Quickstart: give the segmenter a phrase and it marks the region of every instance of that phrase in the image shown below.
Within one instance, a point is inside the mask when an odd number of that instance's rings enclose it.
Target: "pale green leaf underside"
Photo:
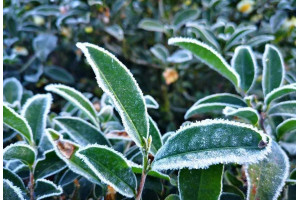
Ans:
[[[161,61],[163,62],[167,62],[166,61],[169,56],[169,52],[167,48],[161,44],[158,44],[154,45],[154,46],[150,48],[151,53],[157,58]]]
[[[246,93],[250,90],[253,85],[254,84],[257,71],[256,61],[253,53],[250,47],[246,46],[240,46],[235,49],[234,55],[232,59],[231,65],[239,75],[240,77],[240,86],[242,90]]]
[[[212,165],[206,169],[180,169],[178,178],[179,184],[179,189],[181,200],[217,200],[221,194],[222,190],[222,185],[223,171],[224,165],[221,164],[217,165]]]
[[[296,100],[291,100],[293,101],[286,101],[279,103],[275,104],[269,109],[268,114],[270,116],[279,116],[292,117],[296,117]]]
[[[287,156],[277,143],[273,141],[271,147],[271,153],[269,153],[265,159],[255,164],[250,164],[252,165],[247,166],[246,171],[247,180],[248,184],[248,188],[247,199],[250,200],[258,200],[256,199],[265,200],[275,200],[278,198],[288,176],[289,170],[289,161]]]
[[[30,143],[32,143],[33,142],[32,131],[26,119],[17,113],[12,109],[8,107],[8,106],[4,104],[3,107],[3,123],[9,127],[13,129],[19,133]]]
[[[280,140],[284,135],[285,134],[296,130],[296,118],[292,118],[288,119],[279,124],[276,129],[277,138]]]
[[[232,106],[232,104],[220,103],[205,103],[195,106],[191,107],[186,113],[184,117],[186,119],[187,119],[194,116],[206,113],[213,113],[222,112],[222,110],[228,106]]]
[[[281,54],[277,48],[275,46],[267,44],[265,48],[265,52],[264,52],[262,61],[263,63],[263,70],[262,85],[263,91],[265,96],[275,89],[279,87],[283,84],[285,71],[284,66],[283,60]]]
[[[23,162],[25,164],[31,166],[33,165],[36,157],[36,154],[33,148],[30,146],[26,144],[22,144],[14,143],[16,144],[11,144],[11,145],[6,147],[3,151],[3,159],[6,160],[19,160]]]
[[[13,78],[8,78],[3,81],[3,92],[4,102],[6,102],[12,105],[16,103],[20,103],[21,99],[22,99],[23,89],[22,85],[21,84],[16,78],[12,77]]]
[[[19,188],[15,186],[14,186],[12,182],[6,179],[3,179],[3,200],[25,200],[20,189],[21,188]]]
[[[153,165],[153,169],[158,170],[177,169],[188,168],[192,169],[205,168],[211,165],[221,163],[232,163],[230,162],[241,164],[257,162],[259,160],[263,159],[270,150],[270,145],[268,145],[271,138],[265,134],[250,125],[226,120],[217,119],[215,120],[205,120],[200,122],[192,123],[181,128],[167,140],[157,153]]]
[[[86,115],[91,121],[95,126],[99,127],[99,123],[95,109],[89,99],[87,98],[80,92],[71,87],[65,85],[59,84],[50,84],[45,87],[45,90],[52,92],[59,95],[64,98],[75,106],[79,108],[82,112],[86,114]]]
[[[269,93],[266,96],[264,101],[266,105],[269,105],[273,100],[277,100],[276,99],[293,92],[296,92],[296,84],[289,84],[291,85],[286,85],[273,90]]]
[[[81,149],[77,153],[78,156],[84,160],[87,164],[100,179],[105,183],[113,187],[117,191],[123,195],[129,197],[134,197],[137,184],[136,178],[131,168],[127,163],[124,157],[119,153],[112,149],[105,146],[99,145],[90,145],[86,147]]]
[[[78,43],[77,46],[82,50],[93,70],[96,75],[96,78],[99,85],[112,99],[114,102],[114,104],[122,119],[123,124],[127,132],[138,146],[142,146],[144,142],[143,137],[147,138],[149,129],[149,124],[147,116],[147,110],[144,98],[142,93],[138,85],[129,70],[113,55],[104,49],[92,44],[86,43]]]
[[[175,45],[181,47],[190,51],[202,61],[210,67],[218,72],[229,80],[237,87],[240,85],[240,82],[238,74],[233,70],[221,55],[212,48],[207,45],[206,44],[194,39],[186,38],[170,38],[168,42],[169,45]]]
[[[143,19],[139,22],[138,27],[140,28],[148,31],[163,32],[164,32],[164,28],[163,24],[159,21],[154,19]]]
[[[101,132],[95,127],[86,122],[80,118],[76,117],[56,117],[55,120],[59,126],[61,126],[72,139],[78,144],[82,146],[85,146],[89,144],[99,144],[104,145],[111,146],[110,142],[105,137],[102,132]]]
[[[236,108],[227,107],[223,110],[223,114],[226,116],[235,116],[245,120],[253,125],[256,125],[258,122],[260,117],[259,116],[258,112],[254,109],[249,107],[240,108],[234,109]]]

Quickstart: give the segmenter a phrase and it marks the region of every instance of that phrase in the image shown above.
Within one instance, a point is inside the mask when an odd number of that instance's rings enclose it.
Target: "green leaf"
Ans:
[[[136,178],[131,168],[126,161],[125,157],[121,154],[112,149],[105,146],[99,145],[89,145],[84,148],[80,149],[77,153],[78,157],[82,158],[84,161],[103,182],[113,187],[117,191],[123,195],[127,197],[131,197],[135,196],[137,183]]]
[[[241,98],[239,96],[228,93],[220,93],[216,94],[210,95],[200,99],[187,111],[185,115],[185,119],[187,119],[195,115],[196,115],[207,112],[211,112],[222,111],[226,106],[235,107],[233,108],[245,107],[247,106],[246,102]]]
[[[241,190],[234,186],[230,185],[223,185],[223,188],[222,192],[224,193],[228,193],[235,194],[241,197],[239,198],[241,199],[245,199],[245,195],[244,194]]]
[[[8,105],[3,104],[3,123],[12,129],[18,132],[19,133],[31,144],[33,143],[33,139],[31,127],[29,125],[26,119],[17,113],[12,109],[7,106]]]
[[[57,81],[64,83],[68,83],[70,84],[74,83],[74,79],[73,77],[68,71],[61,67],[53,66],[49,66],[44,68],[44,74],[54,80]]]
[[[261,35],[254,37],[250,39],[247,41],[247,45],[251,46],[252,47],[257,47],[262,44],[265,43],[269,42],[275,39],[276,38],[272,35]]]
[[[36,181],[35,188],[34,188],[36,199],[37,200],[45,199],[46,198],[60,195],[64,192],[63,191],[61,187],[56,185],[51,181],[44,179],[39,179],[37,180]]]
[[[159,104],[157,102],[153,97],[149,95],[145,95],[144,97],[147,108],[159,109],[157,108],[159,108]]]
[[[158,44],[154,45],[154,46],[150,48],[151,53],[157,58],[161,61],[164,62],[166,62],[168,57],[169,57],[169,53],[168,49],[164,46],[160,44]]]
[[[100,130],[78,117],[56,117],[54,120],[70,137],[73,140],[78,144],[82,146],[85,146],[89,144],[100,144],[104,145],[111,146],[110,142],[109,142]]]
[[[20,104],[22,97],[23,92],[23,88],[21,84],[16,78],[12,77],[13,78],[8,78],[3,81],[3,101],[8,103],[11,105]]]
[[[119,41],[122,41],[124,38],[124,33],[123,29],[118,25],[116,24],[111,26],[105,27],[105,29],[104,30],[109,34],[115,38]]]
[[[197,19],[200,14],[200,9],[196,9],[190,8],[192,9],[183,9],[175,14],[172,24],[173,24],[176,30],[180,28],[183,25],[190,21]]]
[[[51,176],[59,172],[65,168],[66,166],[64,161],[59,158],[54,150],[50,150],[45,152],[44,151],[44,156],[42,159],[38,159],[35,166],[34,171],[34,177],[35,179],[44,178]]]
[[[223,192],[220,198],[220,200],[244,200],[238,195],[233,193]]]
[[[6,147],[3,151],[3,159],[6,160],[19,160],[23,162],[25,164],[31,166],[34,164],[36,157],[36,153],[34,149],[30,146],[26,144],[19,143],[15,143]]]
[[[26,190],[23,180],[14,172],[6,168],[3,168],[3,179],[6,179],[12,182],[13,184],[14,185],[24,191]]]
[[[35,37],[32,44],[36,57],[42,61],[43,62],[45,62],[49,54],[56,48],[58,39],[55,35],[47,33],[42,33]]]
[[[12,182],[6,179],[3,179],[3,200],[25,200],[25,199],[22,194],[22,192],[19,187],[14,186]]]
[[[290,85],[285,85],[275,89],[270,92],[265,96],[265,101],[264,99],[265,105],[267,105],[268,106],[272,101],[277,99],[283,96],[293,92],[296,92],[296,84],[288,84]]]
[[[144,98],[142,92],[139,87],[136,81],[128,69],[113,55],[104,49],[92,44],[86,43],[77,43],[77,47],[81,49],[85,55],[89,63],[93,69],[96,76],[97,81],[100,87],[110,96],[114,103],[114,104],[122,119],[122,121],[126,131],[133,140],[138,146],[143,146],[144,142],[143,137],[147,138],[148,134],[149,124],[147,114],[147,110]]]
[[[159,128],[157,126],[156,122],[149,116],[148,115],[149,119],[149,135],[153,136],[152,137],[152,144],[150,150],[150,152],[154,155],[155,155],[162,145],[161,133],[160,132]]]
[[[278,103],[274,105],[269,109],[268,114],[270,116],[277,116],[292,117],[296,117],[296,100],[292,100],[290,101],[286,101]]]
[[[164,32],[164,28],[163,24],[159,21],[154,19],[150,19],[146,18],[147,19],[142,19],[138,24],[138,28],[139,28],[149,31],[160,32]]]
[[[180,169],[178,178],[179,184],[180,199],[183,200],[204,200],[202,199],[209,200],[216,200],[220,197],[222,189],[222,183],[223,171],[224,165],[220,164],[218,165],[213,165],[206,169]]]
[[[296,130],[296,118],[292,118],[288,119],[279,124],[276,129],[276,134],[279,141],[285,134]]]
[[[191,52],[186,50],[177,50],[177,51],[172,54],[172,55],[167,58],[167,61],[171,63],[182,63],[192,60],[193,57]]]
[[[78,151],[79,147],[78,145],[67,140],[64,140],[62,136],[54,130],[52,129],[46,129],[46,133],[48,137],[50,142],[51,142],[58,157],[60,158],[68,165],[69,169],[78,174],[86,178],[93,183],[101,185],[101,181],[97,176],[87,165],[83,160],[75,155],[76,151]]]
[[[229,50],[232,47],[237,44],[238,44],[239,40],[249,34],[255,31],[256,31],[256,26],[245,26],[247,27],[243,27],[235,29],[234,33],[231,36],[226,43],[224,50],[225,52]]]
[[[174,194],[172,194],[168,195],[165,199],[166,200],[180,200],[180,197],[178,195]]]
[[[52,92],[59,95],[64,98],[70,102],[75,106],[79,108],[91,121],[95,126],[99,127],[99,122],[98,120],[96,111],[89,99],[85,97],[82,93],[68,86],[59,84],[50,84],[45,87],[45,90],[48,91]]]
[[[215,120],[206,120],[194,123],[181,127],[176,133],[172,135],[156,154],[153,164],[152,169],[157,170],[177,169],[188,168],[193,169],[206,168],[211,165],[221,163],[233,163],[241,164],[257,162],[259,160],[263,159],[270,150],[270,145],[268,145],[272,138],[250,125],[245,124],[232,121],[228,121],[220,119]]]
[[[278,198],[287,178],[289,174],[289,161],[287,156],[277,143],[273,141],[271,147],[271,151],[265,159],[255,164],[252,164],[246,167],[246,173],[248,185],[247,199],[252,200],[260,199],[261,200],[277,199]]]
[[[226,171],[224,175],[225,180],[231,185],[235,186],[236,187],[242,188],[243,186],[243,181],[239,179],[228,171]]]
[[[264,96],[265,96],[269,93],[283,84],[284,80],[284,76],[285,72],[284,65],[281,53],[279,51],[275,46],[267,44],[265,47],[265,49],[262,60],[263,64],[263,70],[262,85]]]
[[[204,63],[221,74],[223,76],[229,80],[237,87],[240,85],[240,82],[238,74],[233,70],[221,55],[212,48],[207,45],[206,44],[194,39],[186,38],[172,38],[168,40],[168,44],[170,45],[174,45],[179,46],[190,51],[196,56]]]
[[[98,114],[98,118],[99,117],[101,123],[104,123],[110,121],[113,117],[114,113],[113,106],[108,105],[104,105],[104,108],[103,106]]]
[[[152,170],[150,170],[147,175],[148,176],[157,177],[155,178],[163,179],[169,181],[170,181],[170,177],[169,176],[158,171]],[[131,167],[133,172],[137,174],[142,174],[143,168],[143,166],[141,165],[139,165],[129,160],[127,162],[130,166]]]
[[[31,127],[33,138],[35,142],[36,146],[37,145],[39,144],[41,139],[44,134],[44,131],[46,127],[47,114],[49,113],[51,104],[52,102],[52,98],[50,94],[38,94],[28,99],[22,109],[21,114],[27,120],[30,127]]]
[[[227,107],[223,110],[223,114],[226,116],[235,116],[245,120],[245,121],[249,122],[253,125],[257,125],[257,124],[259,121],[260,117],[258,112],[254,109],[249,107],[238,108],[236,109],[231,107]]]
[[[248,46],[240,46],[235,49],[235,51],[231,63],[232,66],[239,75],[240,77],[240,88],[246,93],[251,90],[255,82],[257,72],[257,68],[256,59],[253,53],[251,48]]]
[[[190,27],[194,29],[192,30],[195,30],[201,39],[202,41],[211,46],[215,49],[218,50],[220,49],[220,46],[214,34],[208,29],[203,25],[198,24],[200,23],[192,22],[191,22],[186,24],[186,27]]]

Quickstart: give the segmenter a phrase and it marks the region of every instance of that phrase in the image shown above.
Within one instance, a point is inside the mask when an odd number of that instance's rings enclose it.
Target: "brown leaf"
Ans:
[[[71,143],[64,141],[59,141],[61,140],[57,141],[57,146],[60,151],[66,158],[70,159],[70,158],[74,152],[75,148],[75,146]]]

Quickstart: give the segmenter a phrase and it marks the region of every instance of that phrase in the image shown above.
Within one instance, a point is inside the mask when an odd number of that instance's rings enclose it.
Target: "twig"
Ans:
[[[29,185],[30,195],[30,200],[34,200],[34,179],[33,170],[30,170],[30,181]]]

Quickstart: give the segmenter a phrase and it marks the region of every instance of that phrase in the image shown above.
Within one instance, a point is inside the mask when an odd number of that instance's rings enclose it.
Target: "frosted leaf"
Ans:
[[[6,179],[3,179],[3,199],[6,200],[25,200],[22,194],[22,192],[20,188],[16,186],[14,186],[12,182]]]
[[[259,121],[260,117],[258,112],[254,109],[249,107],[237,108],[237,109],[229,107],[227,107],[223,110],[223,114],[226,116],[235,116],[241,118],[254,125],[256,125]]]
[[[149,95],[145,95],[144,97],[147,108],[159,109],[157,108],[159,108],[159,104],[157,102],[153,97]]]
[[[268,110],[268,115],[271,116],[277,116],[292,117],[296,117],[296,100],[292,100],[290,101],[286,101],[275,104]]]
[[[269,105],[273,100],[277,100],[276,99],[293,92],[296,92],[296,83],[293,84],[287,85],[285,85],[280,87],[273,90],[269,93],[266,96],[264,101],[266,105]]]
[[[12,77],[13,78],[8,78],[3,81],[3,101],[6,102],[11,105],[17,105],[19,106],[21,101],[23,92],[23,88],[21,84],[16,78]]]
[[[48,197],[56,196],[61,195],[63,191],[61,187],[56,185],[51,181],[44,179],[37,179],[35,185],[35,190],[36,200],[39,200],[44,199]]]
[[[181,169],[186,167],[190,169],[206,168],[211,165],[221,163],[235,163],[239,164],[254,163],[264,158],[271,149],[269,143],[272,139],[261,131],[250,125],[237,122],[219,119],[214,120],[206,120],[199,122],[192,123],[189,125],[182,127],[174,134],[166,142],[157,153],[153,165],[153,169],[156,170]]]

